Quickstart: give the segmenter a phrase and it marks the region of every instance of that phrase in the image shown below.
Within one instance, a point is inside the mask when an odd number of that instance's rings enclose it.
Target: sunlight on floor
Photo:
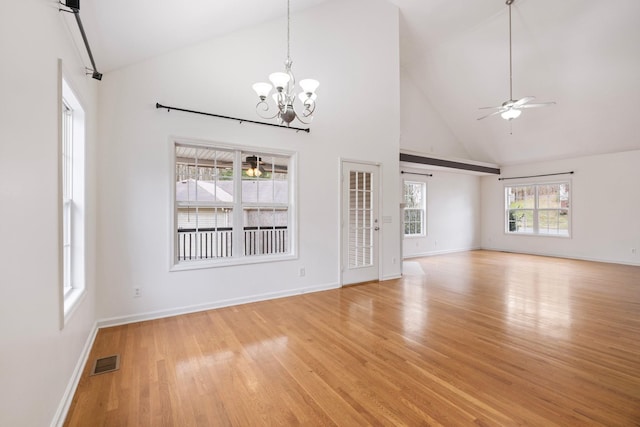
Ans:
[[[425,275],[425,273],[422,268],[419,262],[411,261],[404,261],[403,264],[403,275],[414,276],[421,276]]]

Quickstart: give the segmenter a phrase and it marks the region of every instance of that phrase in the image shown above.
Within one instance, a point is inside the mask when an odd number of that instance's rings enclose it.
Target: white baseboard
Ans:
[[[99,328],[96,321],[93,326],[86,341],[63,396],[63,397],[51,423],[51,427],[62,427],[64,423],[83,372],[85,366],[89,357],[92,348]]]
[[[482,250],[501,252],[540,256],[557,258],[596,262],[615,264],[636,266],[640,266],[640,262],[630,262],[612,259],[601,258],[595,257],[590,257],[578,256],[570,254],[544,253],[545,252],[527,251],[518,250],[495,248],[487,247],[483,247]]]
[[[323,285],[309,287],[256,295],[212,302],[194,305],[154,311],[136,314],[121,316],[103,319],[97,322],[98,328],[110,327],[132,323],[169,317],[220,308],[286,297],[308,293],[318,292],[337,288],[341,287],[339,283],[332,283]]]
[[[383,276],[380,280],[380,281],[384,281],[391,280],[399,279],[403,276],[399,274],[393,274],[395,275]]]

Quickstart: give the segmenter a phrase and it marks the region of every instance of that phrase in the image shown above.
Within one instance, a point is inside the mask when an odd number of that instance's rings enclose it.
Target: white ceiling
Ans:
[[[557,106],[525,110],[521,117],[509,123],[497,116],[478,121],[482,113],[478,107],[498,105],[509,98],[508,74],[508,14],[504,0],[388,0],[400,8],[401,67],[436,109],[451,132],[467,151],[471,159],[503,165],[639,149],[640,139],[637,122],[640,118],[640,0],[515,0],[513,7],[513,97],[535,96],[537,101],[557,101]],[[81,0],[81,15],[99,70],[105,72],[191,44],[274,19],[287,14],[284,0],[187,0],[180,2],[172,0]],[[291,0],[292,14],[330,0]]]

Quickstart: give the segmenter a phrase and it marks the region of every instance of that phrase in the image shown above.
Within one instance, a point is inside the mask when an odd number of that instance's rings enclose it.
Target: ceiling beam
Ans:
[[[442,167],[478,172],[500,175],[500,169],[468,163],[458,162],[454,161],[408,154],[404,153],[400,153],[400,161],[403,162]]]

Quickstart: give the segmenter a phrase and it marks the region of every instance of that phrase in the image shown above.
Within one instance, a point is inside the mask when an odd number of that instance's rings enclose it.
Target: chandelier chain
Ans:
[[[287,3],[287,59],[291,60],[290,59],[290,0],[288,0]]]

